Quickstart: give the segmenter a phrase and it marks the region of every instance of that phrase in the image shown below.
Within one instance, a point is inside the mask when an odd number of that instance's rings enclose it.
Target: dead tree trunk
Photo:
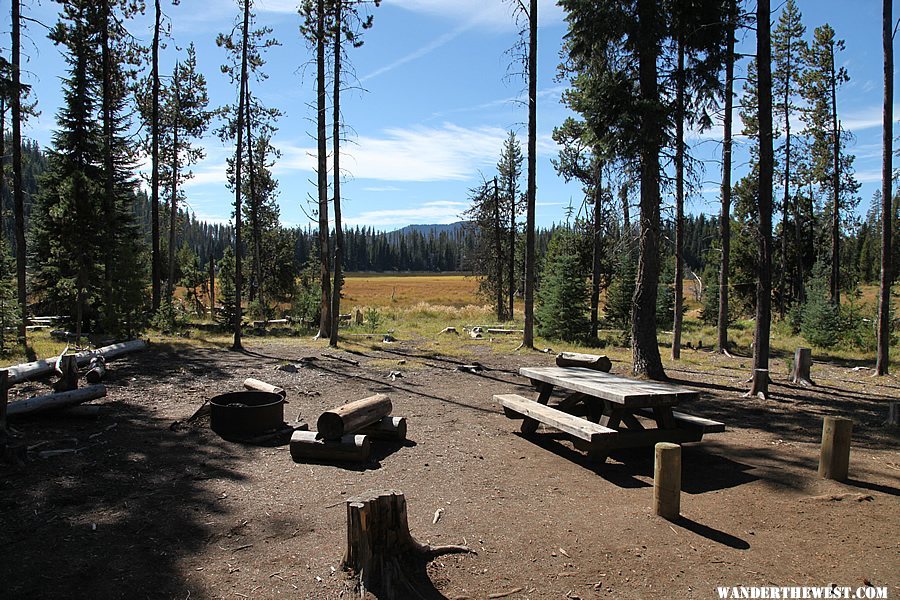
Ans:
[[[466,546],[432,546],[418,542],[410,535],[404,494],[398,491],[373,491],[347,500],[347,548],[341,568],[354,572],[358,576],[360,596],[370,593],[381,599],[434,598],[442,597],[427,577],[425,566],[428,561],[441,554],[472,552]]]

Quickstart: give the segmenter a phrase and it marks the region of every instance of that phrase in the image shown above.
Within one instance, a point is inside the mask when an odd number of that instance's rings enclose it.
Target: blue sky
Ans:
[[[525,146],[527,116],[523,99],[525,87],[518,65],[508,52],[516,41],[518,29],[508,3],[497,0],[384,0],[362,47],[351,51],[350,58],[361,88],[343,94],[343,114],[352,139],[342,150],[342,170],[346,171],[342,192],[345,224],[391,229],[412,223],[446,223],[458,220],[468,206],[467,191],[480,181],[480,173],[492,178],[506,132],[512,128]],[[281,221],[290,225],[307,225],[310,199],[314,197],[314,69],[311,53],[299,36],[295,0],[256,0],[257,24],[271,26],[282,45],[267,51],[267,80],[253,87],[254,94],[284,112],[273,144],[283,152],[273,171],[280,182]],[[855,133],[856,175],[862,184],[860,212],[865,213],[880,179],[881,69],[881,3],[873,0],[850,1],[798,0],[810,38],[814,27],[828,21],[848,46],[839,59],[852,77],[837,96],[843,127]],[[563,12],[550,0],[541,0],[539,14],[537,222],[544,226],[563,220],[566,205],[582,203],[580,186],[563,183],[550,164],[557,151],[550,133],[568,114],[559,101],[563,86],[555,77],[565,25]],[[179,47],[195,42],[200,70],[206,74],[212,106],[227,104],[236,94],[218,68],[226,57],[214,42],[217,33],[230,31],[240,10],[234,0],[184,0],[176,7],[163,0],[163,10],[171,17],[173,42],[163,51],[161,73],[170,73]],[[65,63],[40,26],[28,24],[27,69],[42,115],[27,126],[25,135],[48,145],[61,97],[59,79]],[[198,142],[206,148],[206,158],[193,168],[195,177],[185,186],[188,206],[203,220],[228,221],[233,197],[225,186],[225,159],[234,152],[211,135]],[[707,162],[700,192],[687,201],[690,212],[717,213],[721,127],[689,138],[695,157]],[[48,0],[25,0],[25,14],[52,25],[58,5]],[[142,16],[128,25],[134,35],[149,42],[151,19]],[[735,177],[746,173],[746,152],[739,147],[735,157]],[[753,53],[754,41],[748,32],[739,49]],[[2,14],[9,15],[9,0],[0,0]]]

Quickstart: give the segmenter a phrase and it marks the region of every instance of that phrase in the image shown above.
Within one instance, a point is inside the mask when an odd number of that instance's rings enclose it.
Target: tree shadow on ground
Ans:
[[[683,516],[678,517],[670,522],[696,534],[712,541],[738,550],[748,550],[751,546],[747,541],[707,525],[695,521]]]
[[[75,437],[83,452],[33,460],[19,470],[2,470],[0,544],[3,554],[17,559],[0,561],[0,577],[9,598],[81,597],[86,598],[203,596],[187,581],[179,563],[189,556],[201,552],[215,534],[209,520],[229,515],[228,501],[203,483],[207,480],[243,480],[236,467],[242,460],[240,449],[216,437],[195,431],[170,431],[168,420],[158,419],[149,411],[133,404],[117,403],[105,420],[73,423],[71,419],[48,417],[36,423],[24,423],[29,439]]]

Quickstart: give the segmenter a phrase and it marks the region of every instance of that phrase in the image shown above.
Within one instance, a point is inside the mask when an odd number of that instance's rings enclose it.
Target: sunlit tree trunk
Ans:
[[[536,260],[535,247],[536,163],[536,112],[537,90],[537,0],[530,0],[529,22],[528,69],[528,93],[529,97],[528,114],[527,198],[526,203],[526,239],[525,262],[524,311],[524,328],[523,345],[527,348],[534,348],[534,292]]]
[[[876,375],[887,375],[889,371],[889,352],[891,325],[891,285],[893,278],[892,251],[892,231],[894,220],[892,185],[892,168],[893,78],[892,0],[883,0],[883,20],[882,24],[884,75],[883,94],[883,119],[882,142],[883,147],[882,180],[882,206],[881,219],[882,237],[877,348]]]

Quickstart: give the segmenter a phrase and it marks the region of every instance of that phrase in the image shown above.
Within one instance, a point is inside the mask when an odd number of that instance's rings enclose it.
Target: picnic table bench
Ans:
[[[587,451],[589,458],[603,462],[611,451],[622,448],[649,446],[662,441],[679,443],[700,441],[704,434],[725,431],[723,423],[674,411],[673,406],[699,397],[699,391],[663,382],[640,381],[581,367],[537,367],[519,369],[520,375],[529,378],[538,393],[537,400],[532,400],[516,394],[496,394],[493,399],[501,404],[507,417],[522,420],[521,431],[525,434],[533,434],[541,423],[572,436],[576,447]],[[547,405],[555,388],[560,388],[571,392],[555,406]],[[576,413],[585,413],[583,418]]]

